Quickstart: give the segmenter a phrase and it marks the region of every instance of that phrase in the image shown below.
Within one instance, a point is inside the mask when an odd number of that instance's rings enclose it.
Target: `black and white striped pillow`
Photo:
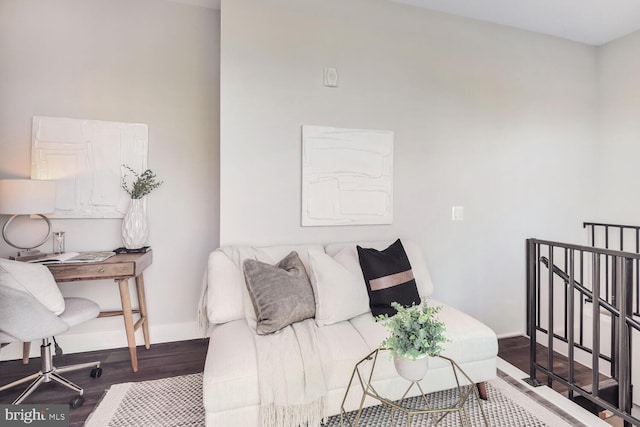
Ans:
[[[387,248],[381,251],[371,248],[364,248],[357,246],[359,261],[366,283],[371,311],[374,317],[385,313],[392,317],[397,311],[391,306],[391,302],[397,302],[407,307],[420,303],[420,298],[409,260],[399,238]]]

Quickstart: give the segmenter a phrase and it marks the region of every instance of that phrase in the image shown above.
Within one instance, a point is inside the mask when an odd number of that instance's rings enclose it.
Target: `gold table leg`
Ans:
[[[357,427],[361,419],[365,397],[371,397],[377,400],[391,412],[393,426],[396,422],[395,414],[397,410],[406,416],[407,426],[411,425],[412,419],[420,415],[425,415],[433,420],[436,426],[440,424],[446,416],[453,412],[457,412],[462,426],[470,425],[470,416],[465,408],[465,403],[473,395],[479,408],[486,427],[490,425],[487,419],[476,385],[454,360],[443,356],[435,356],[448,361],[457,385],[458,398],[455,404],[443,408],[433,407],[430,403],[419,382],[412,382],[401,397],[397,400],[393,401],[381,396],[371,384],[373,375],[380,349],[376,349],[356,364],[344,396],[340,410],[340,420],[341,426]],[[361,402],[353,423],[347,415],[345,408],[348,393],[353,386],[355,377],[357,378],[362,392]],[[418,387],[423,400],[424,409],[410,409],[402,404],[411,389],[414,385]],[[361,375],[360,367],[369,361],[373,363],[366,378]],[[459,374],[465,379],[467,384],[461,384]]]

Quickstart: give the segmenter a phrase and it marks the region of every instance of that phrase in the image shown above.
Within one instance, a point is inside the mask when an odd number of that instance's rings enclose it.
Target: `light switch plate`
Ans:
[[[462,221],[464,218],[464,207],[462,206],[453,206],[452,209],[452,220],[455,221]]]
[[[338,85],[338,73],[336,68],[334,67],[327,67],[325,68],[324,69],[324,86],[331,87],[337,87]]]

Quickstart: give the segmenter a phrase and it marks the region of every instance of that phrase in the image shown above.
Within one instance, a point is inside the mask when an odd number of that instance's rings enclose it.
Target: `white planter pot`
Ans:
[[[145,246],[148,239],[149,229],[143,199],[131,199],[128,209],[122,222],[122,226],[121,230],[122,234],[122,240],[126,249],[137,249]]]
[[[427,372],[429,364],[429,357],[425,355],[415,360],[403,357],[398,357],[394,356],[394,363],[396,370],[400,376],[412,382],[421,380]]]

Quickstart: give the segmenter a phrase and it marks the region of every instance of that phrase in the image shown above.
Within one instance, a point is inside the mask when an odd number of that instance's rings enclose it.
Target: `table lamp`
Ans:
[[[2,232],[2,236],[6,243],[15,248],[24,251],[19,251],[15,259],[24,260],[38,258],[40,251],[34,249],[45,243],[51,235],[51,224],[48,218],[44,214],[54,212],[56,199],[56,181],[21,179],[0,179],[0,214],[12,215],[4,225]],[[6,232],[11,222],[19,215],[37,215],[46,221],[48,228],[46,236],[37,244],[29,246],[20,246],[10,241],[7,236]]]

